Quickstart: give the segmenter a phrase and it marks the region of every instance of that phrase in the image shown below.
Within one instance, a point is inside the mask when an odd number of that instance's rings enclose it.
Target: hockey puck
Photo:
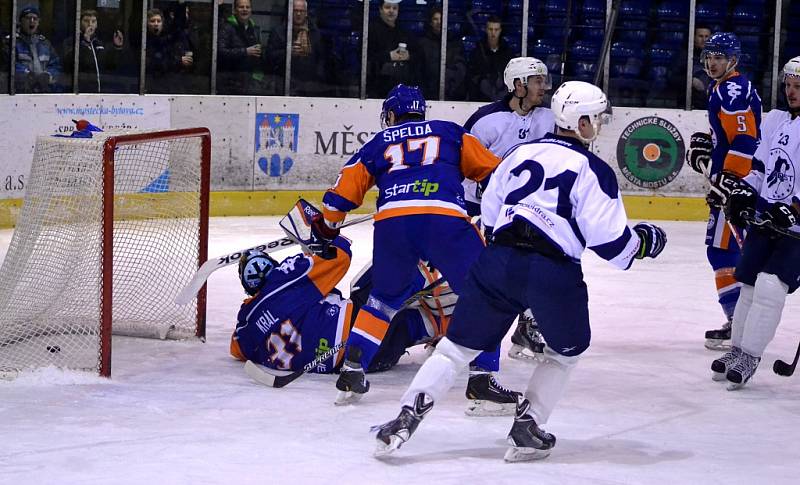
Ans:
[[[55,354],[55,353],[59,353],[61,350],[59,346],[55,345],[48,345],[46,348],[49,352]]]

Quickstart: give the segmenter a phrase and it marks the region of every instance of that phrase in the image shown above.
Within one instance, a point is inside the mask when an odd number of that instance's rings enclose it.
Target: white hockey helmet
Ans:
[[[800,56],[791,59],[785,64],[783,68],[783,72],[782,81],[785,82],[787,76],[800,77]]]
[[[504,71],[504,80],[509,92],[514,92],[514,80],[519,79],[523,86],[527,86],[529,76],[543,76],[545,84],[545,89],[550,89],[552,86],[551,79],[547,67],[543,62],[536,58],[530,57],[517,57],[511,59],[508,63]]]
[[[567,81],[556,90],[551,99],[551,109],[555,117],[555,122],[557,126],[565,130],[574,131],[583,142],[588,143],[596,138],[601,124],[607,124],[611,118],[611,105],[601,89],[590,83],[579,81]],[[583,138],[579,131],[579,121],[583,116],[588,117],[594,129],[594,135],[589,139]]]

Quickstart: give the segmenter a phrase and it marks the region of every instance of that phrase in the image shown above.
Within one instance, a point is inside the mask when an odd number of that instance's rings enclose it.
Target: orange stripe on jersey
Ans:
[[[756,138],[757,134],[757,128],[754,114],[749,107],[746,111],[731,113],[727,113],[721,110],[718,114],[719,118],[724,130],[729,144],[736,136],[743,135],[747,135]]]
[[[332,259],[327,260],[315,255],[313,258],[313,267],[307,276],[318,289],[322,295],[327,295],[343,277],[349,268],[350,262],[350,256],[342,249],[336,247],[336,257]]]
[[[361,310],[357,316],[355,321],[354,328],[373,337],[381,342],[389,329],[389,322],[378,318],[369,312]]]
[[[346,305],[345,313],[343,321],[343,325],[341,338],[340,343],[348,340],[350,331],[350,322],[352,318],[352,314],[354,305],[351,302]],[[345,347],[343,346],[341,350],[337,354],[335,361],[334,366],[339,365],[343,360],[345,353]],[[340,342],[335,342],[337,344]]]
[[[734,174],[742,178],[746,176],[750,172],[752,164],[752,158],[745,157],[729,151],[724,160],[723,165],[723,170]]]
[[[480,141],[472,135],[465,133],[462,137],[461,162],[460,166],[464,176],[475,181],[481,181],[491,173],[500,162],[499,158],[482,145]]]
[[[731,234],[730,226],[726,223],[725,224],[723,220],[719,222],[722,223],[722,233],[720,238],[719,249],[728,249],[730,240]],[[723,214],[720,210],[719,217],[724,218]]]
[[[243,354],[234,333],[231,338],[230,347],[229,351],[232,356],[238,360],[242,361],[246,361],[247,359]]]
[[[412,215],[420,215],[429,214],[451,216],[467,219],[469,218],[463,213],[456,210],[447,208],[426,206],[420,207],[415,207],[401,207],[382,210],[375,215],[374,220],[378,221],[394,217]]]
[[[734,276],[735,268],[722,268],[715,271],[715,281],[717,290],[734,285],[738,282],[737,281]]]
[[[362,205],[366,193],[375,183],[374,177],[368,172],[366,168],[360,161],[351,165],[343,167],[335,184],[329,191],[334,193],[348,200],[357,206]],[[344,219],[345,215],[343,212],[323,208],[323,215],[325,219],[334,222],[338,222]]]

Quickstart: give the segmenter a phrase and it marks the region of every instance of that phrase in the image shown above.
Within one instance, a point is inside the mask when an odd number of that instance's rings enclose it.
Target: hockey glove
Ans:
[[[757,200],[757,194],[753,188],[745,182],[741,182],[738,187],[733,190],[729,196],[726,208],[726,214],[730,222],[734,225],[740,227],[744,227],[748,225],[749,220],[753,218],[755,214],[755,207]]]
[[[740,179],[736,176],[727,172],[722,172],[712,176],[710,190],[706,198],[708,205],[712,207],[724,207],[727,203],[728,197],[731,195],[732,191],[741,185]]]
[[[667,237],[665,231],[659,227],[653,224],[645,222],[641,222],[634,226],[633,230],[638,236],[640,240],[640,247],[635,257],[638,259],[642,259],[646,257],[655,258],[662,252],[667,242]]]
[[[710,173],[711,159],[711,155],[713,147],[712,138],[708,133],[698,132],[691,135],[689,147],[686,154],[686,160],[688,165],[694,170],[699,173],[706,175]]]
[[[340,231],[338,228],[334,228],[329,225],[321,215],[317,215],[312,218],[311,225],[312,234],[318,238],[330,242],[338,236]]]
[[[774,226],[781,229],[787,229],[797,224],[800,217],[800,215],[795,207],[781,202],[775,202],[762,214],[762,219],[769,222]]]

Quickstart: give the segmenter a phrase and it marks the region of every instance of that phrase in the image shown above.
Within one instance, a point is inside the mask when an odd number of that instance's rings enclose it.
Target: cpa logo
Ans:
[[[732,101],[733,100],[736,99],[741,93],[741,86],[737,84],[733,83],[728,83],[727,86],[727,91],[728,95]]]
[[[770,151],[770,159],[774,160],[772,170],[767,176],[765,181],[768,189],[766,194],[769,200],[780,201],[790,196],[794,193],[796,174],[796,169],[789,155],[782,148],[775,148]]]

